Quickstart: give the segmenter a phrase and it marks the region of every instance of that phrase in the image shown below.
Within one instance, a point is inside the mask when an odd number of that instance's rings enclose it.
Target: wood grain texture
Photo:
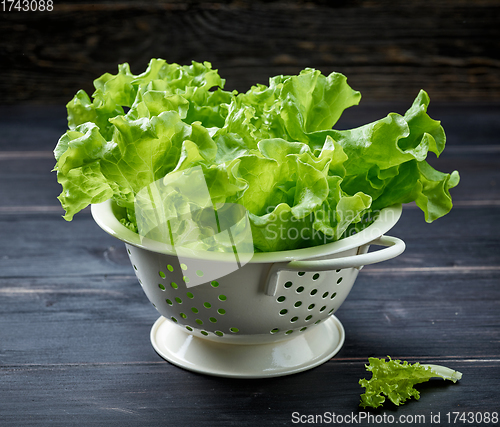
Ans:
[[[64,105],[0,105],[0,160],[5,159],[11,152],[28,151],[32,152],[45,151],[44,158],[51,159],[50,153],[54,148],[61,135],[67,130],[66,111]],[[466,146],[468,151],[484,151],[483,146],[489,146],[493,150],[499,145],[500,125],[500,102],[460,103],[431,102],[428,111],[431,117],[441,121],[447,136],[447,149],[443,155],[448,156],[455,146]],[[351,129],[381,119],[391,112],[404,114],[411,105],[416,94],[412,94],[403,100],[378,102],[362,99],[360,105],[345,110],[335,126],[336,129]]]
[[[131,275],[133,272],[123,248],[122,243],[104,233],[94,222],[89,213],[80,213],[71,223],[65,221],[57,214],[40,214],[36,213],[11,215],[0,215],[0,225],[2,229],[2,239],[10,244],[0,246],[0,255],[3,277],[44,277],[59,276],[78,277],[105,274]],[[459,267],[482,266],[492,267],[498,265],[498,253],[497,249],[500,226],[498,219],[498,207],[473,208],[456,208],[447,216],[431,224],[426,224],[422,213],[416,209],[406,209],[398,224],[389,233],[403,239],[407,244],[407,249],[399,258],[387,261],[382,265],[386,268],[401,267]]]
[[[349,296],[336,314],[346,330],[346,342],[337,356],[315,369],[287,377],[259,380],[220,379],[188,372],[163,361],[154,351],[149,340],[150,328],[158,315],[137,282],[122,243],[107,235],[94,223],[88,209],[77,215],[71,224],[63,220],[55,198],[60,190],[51,171],[53,142],[66,130],[63,106],[46,107],[0,107],[0,343],[0,426],[170,426],[292,426],[292,413],[319,415],[332,411],[339,415],[360,414],[359,396],[363,391],[357,380],[369,376],[364,367],[369,356],[399,358],[413,362],[442,364],[463,372],[463,378],[457,385],[438,380],[418,386],[422,398],[399,407],[389,404],[382,409],[369,411],[371,415],[426,416],[426,422],[419,425],[430,425],[430,415],[441,412],[441,425],[448,425],[444,414],[454,411],[489,412],[498,411],[497,387],[500,380],[500,203],[499,184],[498,104],[440,105],[430,114],[447,122],[448,146],[439,160],[431,159],[439,169],[461,171],[462,183],[452,192],[456,206],[448,215],[431,224],[426,224],[422,213],[412,205],[405,207],[401,219],[389,234],[402,238],[408,246],[405,252],[394,260],[363,268]],[[347,111],[340,124],[348,128],[382,117],[390,110],[403,111],[399,102],[368,105]]]
[[[348,339],[336,359],[365,360],[371,356],[382,357],[389,354],[395,357],[478,359],[496,359],[500,351],[500,332],[497,326],[500,303],[500,291],[495,280],[499,273],[497,268],[466,271],[449,271],[444,274],[415,270],[408,272],[365,268],[359,277],[349,296],[336,315],[343,323]],[[31,278],[0,278],[0,296],[3,301],[3,314],[0,323],[2,330],[2,341],[0,345],[0,365],[5,366],[76,364],[111,364],[141,362],[153,362],[158,360],[149,342],[149,331],[158,314],[147,300],[133,275],[58,276]]]
[[[346,74],[351,85],[369,99],[393,100],[415,96],[421,88],[426,89],[434,100],[494,100],[500,98],[500,28],[498,24],[500,7],[497,1],[444,1],[431,3],[413,0],[396,6],[391,2],[347,1],[271,2],[258,1],[216,2],[188,2],[172,1],[134,2],[128,1],[93,4],[74,2],[56,2],[54,11],[42,13],[2,13],[0,31],[2,46],[0,50],[0,88],[3,103],[28,102],[67,102],[80,87],[91,93],[93,80],[105,72],[116,72],[117,63],[129,62],[134,73],[142,73],[151,57],[163,57],[169,62],[189,64],[191,60],[210,61],[227,80],[227,88],[243,91],[256,83],[266,83],[271,75],[296,73],[307,67],[319,68],[324,74],[336,71]]]
[[[340,415],[357,414],[361,387],[352,378],[362,378],[366,373],[361,362],[340,361],[336,363],[330,362],[305,374],[268,380],[247,381],[206,377],[183,371],[166,364],[91,365],[18,368],[14,367],[2,371],[0,379],[10,391],[13,398],[23,402],[24,412],[16,412],[15,407],[7,406],[3,412],[6,425],[56,425],[73,426],[83,419],[85,425],[155,426],[159,425],[198,426],[283,426],[292,425],[292,413],[309,414],[322,414],[327,411]],[[467,372],[468,376],[455,385],[439,381],[418,386],[422,393],[420,401],[397,408],[391,404],[383,411],[369,411],[374,415],[386,413],[396,417],[420,414],[426,416],[428,426],[430,414],[445,411],[491,411],[496,401],[485,391],[495,387],[499,379],[498,375],[491,375],[492,370],[498,370],[498,362],[446,361],[458,369]],[[30,382],[18,382],[22,371],[30,377]],[[480,381],[483,385],[483,391],[478,391],[474,384]],[[429,362],[444,362],[440,359]],[[372,422],[362,425],[377,425]]]
[[[22,151],[0,154],[0,180],[9,191],[0,191],[2,198],[0,205],[0,213],[20,213],[16,207],[43,206],[54,208],[50,212],[63,212],[57,209],[58,204],[57,197],[61,191],[61,187],[56,180],[56,173],[51,171],[55,163],[51,152],[29,152]],[[461,176],[461,184],[450,191],[457,205],[476,202],[486,204],[500,200],[500,170],[496,168],[500,161],[500,150],[493,150],[489,147],[480,147],[481,149],[472,149],[468,151],[453,150],[450,146],[439,159],[430,158],[429,163],[437,169],[449,173],[457,169]],[[32,193],[27,193],[23,190],[28,186],[32,186]]]

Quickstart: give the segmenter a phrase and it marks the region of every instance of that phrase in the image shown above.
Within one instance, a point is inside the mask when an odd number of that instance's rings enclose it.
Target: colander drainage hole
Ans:
[[[301,286],[297,288],[296,291],[298,293],[300,293],[304,291],[304,287],[302,286]]]
[[[306,330],[307,328],[308,327],[304,327],[300,329],[300,332],[302,332]]]
[[[305,274],[305,272],[298,272],[298,274],[297,272],[298,276],[304,276]]]
[[[186,326],[186,329],[192,332],[193,330],[194,329],[189,326]]]
[[[322,296],[323,299],[328,298],[326,297],[330,294],[327,292],[325,292]]]
[[[337,268],[336,273],[338,273],[342,270],[340,269],[338,269]]]
[[[158,284],[158,287],[163,291],[165,291],[165,286],[162,284]]]
[[[211,309],[211,304],[208,302],[204,302],[203,304],[205,308],[209,309],[210,307]]]
[[[315,306],[315,304],[311,304],[308,306],[308,310],[312,310]]]
[[[171,320],[177,323],[179,321],[174,317],[172,315]]]
[[[274,328],[269,332],[272,334],[278,333],[279,331],[279,329],[278,328]]]
[[[297,321],[298,319],[298,317],[296,316],[292,318],[291,318],[290,322],[292,322],[292,323]]]
[[[186,314],[181,312],[180,315],[182,318],[186,319],[187,317],[187,315]]]
[[[182,304],[182,299],[178,297],[176,297],[175,300],[177,303]]]
[[[218,309],[217,312],[221,315],[227,314],[225,313],[227,312],[223,309]]]
[[[333,293],[332,294],[330,298],[332,299],[336,297],[335,296],[338,294],[335,292]]]
[[[232,333],[238,333],[239,331],[239,329],[234,327],[231,327],[230,330]]]
[[[131,252],[129,248],[127,248],[128,254],[131,255]]]
[[[328,314],[332,314],[334,312],[334,308],[332,308],[328,313]]]
[[[313,296],[319,291],[317,289],[313,289],[312,291],[311,289],[310,295]]]
[[[203,271],[199,270],[197,270],[196,273],[197,276],[202,277],[203,277],[204,274]]]
[[[173,305],[173,302],[169,299],[167,297],[166,302],[167,304],[171,306]]]
[[[210,322],[215,323],[217,322],[217,319],[214,317],[210,317],[209,320]]]
[[[190,281],[189,277],[185,276],[183,276],[183,281],[187,283],[191,282]]]
[[[172,283],[170,284],[173,289],[178,289],[178,285],[174,282],[170,282]]]
[[[343,278],[342,277],[338,277],[340,278],[337,280],[337,285],[338,285],[342,282]]]
[[[278,313],[281,315],[285,315],[288,311],[287,309],[283,309]]]
[[[165,279],[166,276],[164,272],[163,271],[159,271],[159,273],[158,273],[161,278]]]
[[[200,319],[195,319],[195,322],[200,325],[204,324],[202,323],[204,322]]]
[[[173,272],[174,268],[173,269],[172,265],[168,264],[167,267],[167,269],[171,272]]]
[[[314,274],[312,278],[314,279],[312,280],[316,280],[321,276],[319,275],[321,274],[317,273],[315,274]]]
[[[187,270],[188,266],[187,268],[186,264],[182,264],[184,263],[180,264],[182,270]]]
[[[215,331],[214,333],[218,336],[223,336],[224,335],[223,332],[219,331]]]
[[[286,335],[290,335],[289,334],[293,333],[293,330],[289,330],[285,332]]]
[[[218,298],[220,301],[226,301],[227,299],[228,298],[224,295],[219,295]]]
[[[136,271],[139,269],[135,266],[137,265],[133,265],[133,266]]]
[[[291,281],[287,281],[284,285],[285,288],[289,288],[292,287],[293,283]]]
[[[286,297],[284,296],[279,296],[277,299],[278,303],[279,301],[280,303],[285,301],[286,299]]]
[[[300,307],[302,304],[302,302],[300,301],[296,301],[298,302],[295,302],[294,306],[296,307]]]
[[[204,331],[201,331],[201,334],[205,336],[208,336],[209,335],[208,332]]]
[[[188,298],[193,299],[194,297],[194,296],[191,292],[187,292],[187,294],[186,294]]]
[[[191,311],[196,314],[200,311],[195,307],[192,307],[191,310]]]
[[[320,312],[323,312],[326,308],[326,306],[324,306],[320,308]]]
[[[306,321],[310,320],[313,316],[312,315],[308,315],[305,319]]]
[[[211,281],[211,286],[215,288],[217,288],[219,285],[220,284],[216,281]]]

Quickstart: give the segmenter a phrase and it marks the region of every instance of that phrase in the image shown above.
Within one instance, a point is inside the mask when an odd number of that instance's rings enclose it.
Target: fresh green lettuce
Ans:
[[[374,358],[369,358],[369,365],[365,365],[367,370],[373,374],[371,380],[361,379],[358,383],[365,388],[365,392],[361,396],[361,402],[360,404],[363,408],[370,407],[376,408],[383,405],[387,396],[390,401],[396,405],[404,404],[407,399],[414,398],[418,400],[420,396],[419,391],[413,387],[414,385],[428,381],[432,378],[440,378],[455,382],[462,378],[462,373],[443,366],[437,365],[422,365],[419,363],[409,364],[407,361],[393,360],[388,356],[389,360]]]
[[[127,212],[122,222],[135,231],[137,226],[133,202],[142,189],[172,173],[201,167],[213,204],[241,204],[248,212],[256,251],[276,251],[311,246],[337,240],[366,223],[363,219],[383,208],[398,203],[414,202],[423,210],[426,221],[430,222],[446,214],[453,207],[449,190],[459,183],[457,171],[449,174],[436,171],[425,161],[429,152],[439,156],[444,149],[445,135],[440,123],[426,115],[430,97],[422,90],[404,116],[392,112],[386,117],[355,129],[335,131],[334,126],[344,110],[359,103],[361,95],[347,84],[346,77],[338,72],[325,76],[315,69],[306,69],[297,75],[272,77],[267,85],[257,84],[243,94],[224,90],[224,81],[208,62],[187,65],[169,64],[161,59],[152,59],[143,74],[133,75],[127,64],[119,65],[117,75],[107,73],[94,81],[95,91],[91,98],[82,90],[67,104],[69,129],[60,139],[54,151],[58,181],[63,187],[59,199],[66,212],[64,219],[69,220],[87,205],[112,199]]]

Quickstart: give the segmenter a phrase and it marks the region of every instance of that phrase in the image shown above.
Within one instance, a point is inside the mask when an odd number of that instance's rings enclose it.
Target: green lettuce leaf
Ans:
[[[369,358],[369,365],[365,365],[367,370],[373,374],[371,380],[361,379],[358,383],[365,388],[365,392],[361,396],[361,401],[360,406],[364,408],[369,407],[376,408],[382,406],[387,397],[390,401],[396,405],[404,404],[409,399],[414,398],[418,400],[420,396],[419,391],[413,387],[414,385],[428,381],[432,378],[438,377],[455,382],[461,379],[462,374],[449,368],[437,365],[422,365],[418,363],[410,364],[407,361],[393,360],[388,356],[389,360],[374,358]]]
[[[152,59],[143,73],[134,76],[127,64],[119,65],[117,74],[105,74],[94,81],[95,91],[91,97],[80,90],[68,104],[68,130],[60,139],[54,151],[58,181],[63,187],[59,200],[66,211],[65,219],[71,220],[73,215],[90,204],[112,199],[127,212],[122,222],[134,231],[138,228],[134,203],[144,189],[156,182],[192,168],[202,171],[213,206],[238,203],[248,211],[256,251],[276,251],[317,245],[336,240],[369,224],[366,218],[392,204],[415,202],[423,211],[428,223],[444,215],[453,207],[449,190],[459,183],[459,172],[445,173],[433,169],[426,161],[429,151],[439,157],[447,140],[440,122],[428,117],[429,96],[422,90],[404,116],[393,112],[381,119],[358,128],[340,131],[333,128],[344,110],[359,103],[361,95],[347,84],[346,77],[336,72],[326,76],[313,69],[305,69],[297,75],[283,75],[270,78],[268,85],[257,84],[244,93],[224,90],[225,81],[208,62],[187,65],[169,64],[164,59]],[[179,206],[198,207],[184,200]]]
[[[361,191],[373,199],[372,210],[379,210],[392,204],[415,202],[424,211],[426,222],[431,222],[449,212],[452,206],[449,190],[459,183],[459,175],[457,171],[448,174],[435,171],[426,161],[429,150],[438,155],[444,150],[445,138],[444,130],[438,121],[431,119],[426,112],[429,100],[425,91],[420,91],[412,106],[403,116],[392,112],[386,117],[358,128],[344,131],[329,130],[309,133],[310,144],[318,148],[318,141],[322,141],[326,135],[330,136],[340,144],[348,158],[343,165],[347,171],[341,188],[349,194],[353,195]]]
[[[360,93],[351,89],[347,83],[346,77],[338,73],[333,73],[326,77],[316,70],[306,69],[297,76],[293,76],[285,80],[279,97],[282,105],[280,113],[288,133],[293,140],[305,140],[304,134],[325,129],[331,129],[338,120],[345,109],[358,104],[361,97]]]

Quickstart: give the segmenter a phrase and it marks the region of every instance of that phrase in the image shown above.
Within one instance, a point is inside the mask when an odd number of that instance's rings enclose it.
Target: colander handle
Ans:
[[[365,245],[360,247],[357,255],[321,260],[292,261],[287,263],[277,263],[273,265],[269,271],[266,290],[266,295],[275,296],[280,271],[323,271],[336,270],[348,268],[360,268],[365,265],[381,262],[395,257],[401,254],[405,249],[405,243],[399,238],[388,236],[382,236]],[[374,245],[385,246],[385,248],[380,250],[368,253],[362,253],[367,250],[369,245]]]

